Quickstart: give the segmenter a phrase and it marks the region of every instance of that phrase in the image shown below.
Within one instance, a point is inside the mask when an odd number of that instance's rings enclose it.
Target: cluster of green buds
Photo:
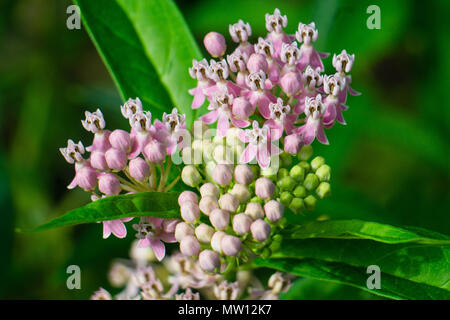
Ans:
[[[297,214],[305,210],[314,210],[318,198],[322,199],[329,196],[331,192],[330,183],[331,169],[325,162],[324,158],[320,156],[313,157],[313,148],[309,145],[304,145],[297,154],[298,163],[292,166],[290,163],[288,167],[280,168],[276,176],[277,181],[276,183],[279,190],[279,198],[281,203],[290,209],[293,213]]]

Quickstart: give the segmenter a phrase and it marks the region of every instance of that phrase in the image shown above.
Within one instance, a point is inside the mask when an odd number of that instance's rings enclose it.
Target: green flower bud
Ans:
[[[300,198],[294,198],[288,206],[290,210],[297,214],[298,213],[300,213],[305,207],[304,200]]]
[[[305,169],[301,166],[299,165],[295,165],[297,166],[292,167],[289,173],[290,177],[291,177],[297,181],[300,182],[304,180],[305,173]]]
[[[194,187],[198,186],[202,179],[201,175],[199,173],[195,167],[194,165],[188,165],[183,168],[181,176],[182,176],[182,180],[185,184],[189,186]]]
[[[277,175],[277,173],[275,169],[270,167],[269,168],[263,169],[260,170],[260,175],[264,177],[266,177],[273,181],[276,181]]]
[[[319,167],[325,164],[325,159],[323,157],[319,156],[316,156],[311,162],[311,166],[312,170],[316,171]]]
[[[320,182],[318,176],[313,173],[309,173],[306,177],[303,183],[306,189],[310,191],[318,187],[319,183]]]
[[[280,154],[280,166],[284,168],[287,168],[291,166],[292,164],[292,155],[286,152],[284,152]]]
[[[321,166],[316,170],[316,175],[317,175],[320,181],[328,181],[330,180],[331,172],[331,168],[327,165],[325,164]]]
[[[316,190],[318,197],[322,199],[328,197],[331,193],[331,188],[329,183],[327,182],[321,182]]]
[[[298,163],[298,165],[304,168],[306,174],[309,170],[310,172],[311,167],[309,163],[306,161],[302,161]]]
[[[291,177],[290,176],[286,176],[277,182],[277,184],[280,190],[283,191],[292,191],[293,189],[297,184],[295,180]]]
[[[293,194],[296,198],[302,198],[306,197],[307,193],[307,191],[305,187],[301,185],[299,185],[294,189]]]
[[[286,206],[289,206],[293,198],[292,194],[289,192],[285,191],[281,193],[280,198],[281,203]]]
[[[301,162],[303,160],[308,160],[313,154],[313,149],[311,145],[304,145],[300,150],[298,154],[298,158]]]
[[[285,168],[280,168],[277,175],[277,179],[280,180],[285,177],[289,175],[289,171]]]
[[[309,197],[304,198],[304,200],[305,206],[307,210],[313,210],[315,208],[317,201],[317,199],[312,195],[307,196]]]

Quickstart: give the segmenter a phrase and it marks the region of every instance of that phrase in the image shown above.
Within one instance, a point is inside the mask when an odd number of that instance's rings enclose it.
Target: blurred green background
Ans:
[[[319,31],[319,40],[315,46],[321,51],[339,53],[343,48],[357,56],[352,72],[354,88],[364,94],[359,97],[349,97],[349,110],[344,114],[348,126],[336,125],[328,134],[331,146],[315,146],[316,153],[324,156],[333,170],[332,184],[333,196],[320,202],[316,212],[335,218],[356,218],[400,225],[418,226],[450,235],[449,147],[450,113],[447,90],[450,86],[450,50],[448,18],[445,14],[450,9],[448,1],[294,1],[290,0],[264,1],[257,0],[183,1],[176,1],[200,45],[206,32],[216,31],[228,36],[228,25],[241,18],[251,24],[253,30],[252,41],[265,33],[264,14],[278,8],[290,19],[287,29],[291,34],[300,22],[315,21]],[[66,26],[68,0],[3,0],[0,5],[0,237],[0,299],[86,299],[100,286],[108,287],[106,274],[111,261],[117,257],[126,258],[133,236],[131,231],[126,240],[102,239],[101,225],[86,225],[34,234],[14,233],[15,228],[30,228],[88,202],[90,197],[80,190],[70,191],[66,189],[73,176],[73,168],[64,161],[58,150],[70,138],[88,143],[89,136],[82,127],[80,121],[86,109],[91,110],[101,107],[109,128],[124,127],[128,124],[121,116],[119,108],[121,101],[113,83],[83,26],[81,30],[68,30]],[[306,299],[333,299],[374,298],[370,294],[339,285],[307,280],[296,285]],[[80,265],[82,272],[82,290],[66,289],[66,267],[72,264]],[[381,8],[381,30],[368,30],[366,8],[374,3]],[[325,61],[326,73],[334,73],[329,57]]]

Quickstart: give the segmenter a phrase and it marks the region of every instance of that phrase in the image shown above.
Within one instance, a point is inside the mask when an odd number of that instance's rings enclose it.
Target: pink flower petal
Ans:
[[[250,122],[245,120],[238,119],[233,117],[231,117],[231,121],[234,126],[240,128],[244,128],[250,125]]]
[[[280,139],[283,133],[283,126],[274,120],[273,119],[269,119],[263,124],[266,125],[270,128],[270,134],[271,140],[276,140]]]
[[[328,145],[329,143],[329,142],[325,134],[324,129],[322,126],[319,126],[317,130],[317,137],[318,141],[322,143],[323,144]]]
[[[257,153],[257,146],[253,144],[249,144],[245,149],[242,154],[240,160],[240,162],[245,163],[247,163],[253,160],[255,157]]]
[[[239,130],[238,134],[239,138],[242,142],[248,143],[250,140],[250,139],[246,132],[244,131],[246,130]]]
[[[311,55],[310,58],[310,63],[311,67],[315,69],[318,67],[320,67],[320,70],[323,71],[324,71],[324,67],[321,59],[317,51],[315,50],[313,50]]]
[[[165,254],[165,244],[158,239],[151,238],[153,239],[150,239],[150,243],[157,259],[160,261],[164,258]]]
[[[222,114],[219,115],[218,120],[217,126],[218,136],[221,137],[225,137],[230,126],[229,121],[229,119],[227,115],[222,113]]]
[[[123,222],[119,219],[117,220],[107,221],[109,227],[111,231],[115,236],[119,238],[123,238],[126,237],[127,231],[127,230]]]
[[[262,168],[268,168],[270,164],[270,156],[269,151],[266,144],[259,144],[257,148],[257,155],[256,155],[258,163]]]
[[[139,240],[138,247],[143,248],[147,247],[151,245],[150,242],[150,241],[146,236],[146,238]]]
[[[210,124],[216,122],[219,115],[217,110],[214,110],[202,116],[201,119],[205,124]]]
[[[111,233],[111,229],[110,229],[108,221],[103,221],[103,238],[105,239],[109,237]]]
[[[203,94],[203,90],[200,88],[196,88],[195,94],[194,97],[192,104],[192,109],[196,109],[200,107],[204,104],[205,100],[205,95]]]

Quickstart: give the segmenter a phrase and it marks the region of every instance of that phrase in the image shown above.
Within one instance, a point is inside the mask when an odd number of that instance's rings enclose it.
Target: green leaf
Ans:
[[[253,262],[258,266],[271,268],[304,277],[320,280],[328,281],[350,285],[377,295],[393,299],[450,299],[450,295],[449,291],[429,285],[418,283],[386,274],[382,272],[381,279],[381,289],[368,289],[366,285],[367,278],[371,275],[366,273],[366,267],[355,267],[344,263],[334,262],[330,262],[314,259],[270,259],[266,260],[259,258]]]
[[[142,192],[143,193],[130,194],[106,197],[90,203],[77,209],[70,211],[64,215],[54,219],[36,228],[34,231],[41,231],[53,228],[68,226],[85,223],[92,223],[100,221],[113,220],[122,218],[133,217],[148,216],[164,218],[179,218],[178,193]]]
[[[82,19],[89,34],[113,78],[119,90],[123,100],[139,97],[145,106],[151,105],[151,110],[155,117],[161,116],[164,111],[170,111],[174,106],[187,115],[187,125],[194,119],[191,110],[192,98],[187,91],[196,85],[195,80],[190,78],[188,70],[192,63],[192,59],[199,59],[201,54],[181,14],[173,2],[169,0],[73,0],[80,8]]]
[[[286,233],[286,237],[293,239],[324,238],[345,239],[368,239],[384,243],[395,244],[413,242],[425,244],[450,244],[450,237],[438,233],[416,228],[411,228],[407,229],[379,223],[359,220],[330,220],[326,221],[316,221],[308,222],[290,229]]]

